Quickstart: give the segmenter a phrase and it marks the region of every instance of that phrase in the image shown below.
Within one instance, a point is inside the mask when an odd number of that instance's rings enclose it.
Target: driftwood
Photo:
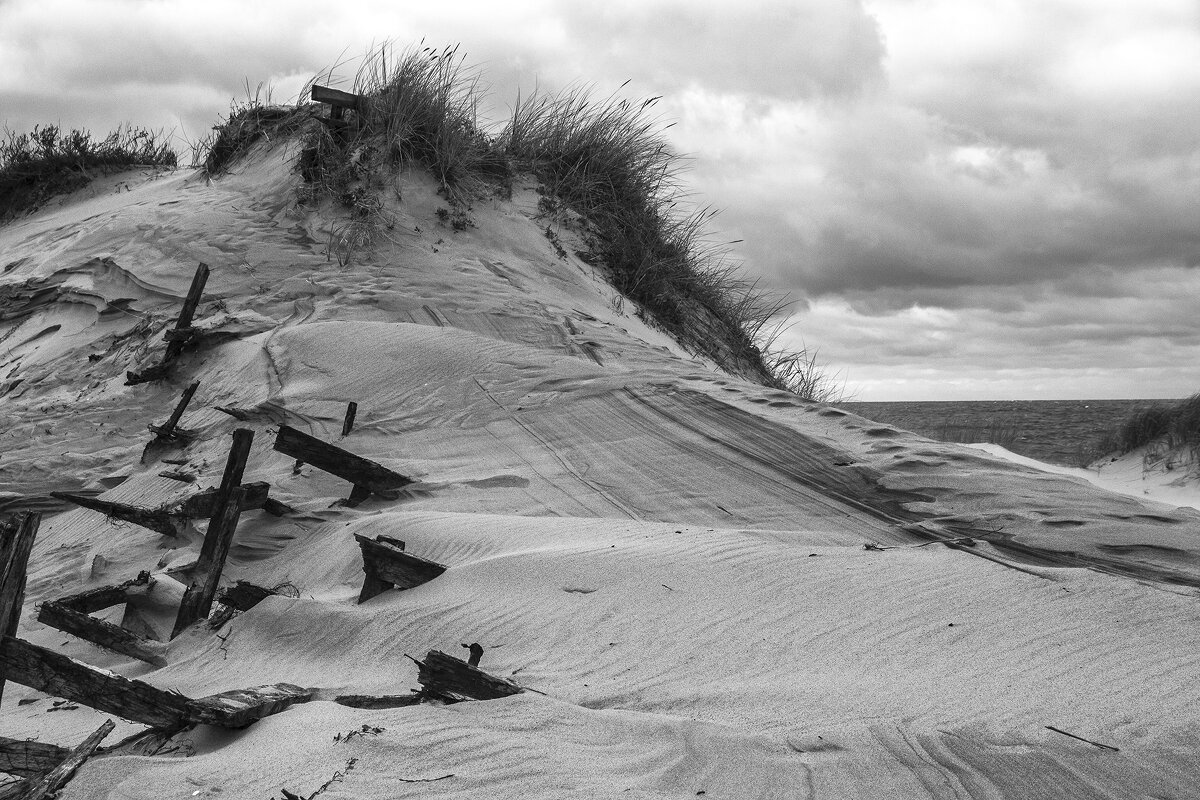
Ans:
[[[127,373],[126,385],[133,385],[159,379],[166,376],[172,364],[182,352],[185,346],[195,338],[196,333],[192,326],[195,311],[203,294],[203,290],[209,275],[209,267],[201,262],[197,268],[179,316],[173,329],[166,332],[164,338],[167,342],[166,351],[160,363],[139,373],[131,371]]]
[[[101,743],[115,727],[113,720],[107,720],[100,727],[69,753],[63,761],[41,779],[30,783],[24,794],[18,795],[24,800],[45,800],[51,797],[71,779],[78,768],[94,753]]]
[[[7,636],[16,636],[24,600],[28,559],[40,524],[41,514],[36,512],[27,512],[16,517],[12,525],[3,526],[3,536],[0,540],[0,634]],[[0,695],[2,695],[4,683],[8,675],[2,664],[0,664]]]
[[[404,542],[386,537],[373,540],[358,534],[354,535],[361,549],[365,576],[358,603],[364,602],[390,588],[407,589],[429,582],[448,569],[443,565],[410,555],[403,550]]]
[[[495,699],[523,692],[521,687],[510,681],[490,675],[464,661],[439,651],[429,651],[424,661],[417,661],[419,669],[418,681],[422,686],[422,696],[447,702]]]
[[[217,602],[243,612],[249,610],[268,597],[278,593],[274,591],[245,581],[237,581],[234,586],[223,589],[217,594]]]
[[[191,581],[183,597],[172,635],[172,639],[193,623],[208,616],[241,512],[241,505],[245,492],[240,486],[253,439],[253,431],[249,429],[235,429],[234,440],[226,464],[224,473],[214,501],[214,515],[211,519]]]
[[[370,460],[354,454],[285,425],[281,425],[274,447],[279,452],[351,482],[355,488],[351,501],[365,498],[369,492],[388,499],[397,499],[399,489],[411,484],[413,480]]]
[[[166,646],[162,643],[145,638],[122,627],[91,617],[90,613],[127,602],[132,595],[144,593],[155,585],[148,572],[143,572],[136,578],[118,586],[104,587],[42,604],[38,617],[41,622],[106,648],[157,666],[165,666]]]
[[[199,381],[194,381],[186,387],[176,407],[166,422],[161,425],[150,424],[149,429],[156,434],[155,441],[162,443],[187,443],[196,437],[195,433],[177,427],[186,408],[199,386]]]
[[[0,737],[0,772],[21,777],[39,777],[51,771],[71,753],[70,749],[49,743]]]
[[[0,662],[8,671],[10,679],[40,691],[156,728],[175,730],[193,724],[209,724],[232,728],[244,727],[257,719],[279,712],[293,704],[310,700],[314,692],[287,683],[227,692],[197,699],[159,689],[139,680],[127,678],[102,670],[13,637],[0,639]]]

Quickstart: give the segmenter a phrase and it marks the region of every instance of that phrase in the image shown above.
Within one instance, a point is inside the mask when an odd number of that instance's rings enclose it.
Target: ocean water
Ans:
[[[939,440],[965,443],[976,442],[995,442],[1016,453],[1045,462],[1066,466],[1080,466],[1100,455],[1095,449],[1099,439],[1135,411],[1174,400],[975,401],[859,402],[840,403],[840,407],[859,415]]]

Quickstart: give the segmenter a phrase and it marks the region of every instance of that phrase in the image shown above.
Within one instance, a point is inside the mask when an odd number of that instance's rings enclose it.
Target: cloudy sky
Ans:
[[[722,209],[713,234],[733,241],[747,271],[795,299],[792,341],[814,349],[862,400],[1179,397],[1200,391],[1200,7],[1198,0],[685,0],[378,2],[172,2],[168,0],[0,0],[0,119],[15,132],[46,122],[103,132],[122,121],[172,129],[194,140],[250,85],[269,83],[277,101],[292,100],[309,77],[380,42],[458,44],[483,73],[499,112],[522,90],[591,82],[604,95],[630,80],[624,92],[634,100],[660,93],[670,141],[693,158],[686,178],[698,201]]]

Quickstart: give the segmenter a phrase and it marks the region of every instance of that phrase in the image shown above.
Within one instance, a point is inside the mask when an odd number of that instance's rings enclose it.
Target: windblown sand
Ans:
[[[95,757],[66,788],[62,798],[307,797],[339,773],[320,798],[996,798],[1195,798],[1200,737],[1200,603],[1200,512],[1132,497],[954,445],[936,443],[725,374],[642,321],[588,264],[555,253],[532,181],[518,182],[512,200],[477,200],[467,232],[438,225],[436,185],[416,173],[402,176],[392,227],[343,267],[328,252],[345,223],[336,214],[297,208],[286,148],[274,148],[212,182],[191,172],[111,178],[38,215],[0,229],[0,506],[47,511],[32,559],[21,636],[76,658],[192,696],[281,681],[319,688],[318,698],[236,732],[196,728],[164,755]],[[215,631],[200,625],[170,643],[169,665],[159,669],[107,652],[36,622],[37,603],[155,570],[170,596],[166,567],[195,557],[204,525],[178,541],[46,498],[50,489],[105,489],[100,497],[152,507],[217,484],[235,426],[256,432],[246,480],[263,480],[296,515],[243,514],[224,579],[296,586],[299,597],[273,597]],[[470,641],[484,645],[483,669],[537,691],[501,700],[362,711],[331,702],[339,694],[398,694],[417,687],[414,657],[436,648],[458,656]],[[419,481],[398,500],[334,507],[350,484],[271,450],[279,423],[310,432]],[[450,568],[432,583],[355,604],[363,573],[354,533],[403,538],[410,552]],[[0,709],[0,734],[73,746],[105,718],[89,709],[54,710],[54,699],[10,682]],[[195,324],[212,334],[162,383],[124,386],[125,371],[153,364],[199,260],[213,269]],[[931,524],[993,532],[1001,541],[1114,565],[1126,575],[1021,559],[1001,547],[946,548],[865,507],[888,499]],[[189,449],[143,454],[149,423],[162,422],[189,380],[202,382],[183,424],[202,435]],[[360,404],[354,433],[339,436],[346,402]],[[158,476],[168,467],[194,471],[193,485]],[[1116,749],[1105,749],[1048,729],[1049,725]],[[112,741],[140,726],[121,723]]]

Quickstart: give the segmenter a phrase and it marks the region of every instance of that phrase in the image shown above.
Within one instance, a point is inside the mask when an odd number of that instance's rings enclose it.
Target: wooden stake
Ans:
[[[412,480],[377,463],[320,440],[286,425],[281,425],[274,447],[279,452],[353,483],[357,487],[388,499],[397,499],[399,489],[412,483]]]
[[[194,274],[193,279],[174,329],[176,331],[186,331],[191,329],[195,312],[201,298],[209,273],[209,267],[201,261]],[[181,338],[177,335],[173,337],[168,334],[168,346],[162,363],[167,364],[175,360],[180,354],[191,337],[189,336]]]
[[[19,624],[24,598],[28,560],[41,520],[41,514],[37,512],[28,512],[17,516],[14,526],[8,528],[0,545],[0,635],[15,636]],[[0,697],[2,697],[4,682],[8,676],[5,669],[0,664]]]
[[[215,488],[197,493],[187,498],[179,507],[177,513],[185,518],[210,518],[216,513],[219,488]],[[270,483],[259,481],[242,484],[243,496],[240,507],[242,511],[264,508],[269,498]]]
[[[349,435],[353,428],[358,406],[356,402],[349,402],[345,416],[342,431],[342,436],[344,437]]]
[[[185,410],[199,386],[200,381],[194,381],[186,387],[174,410],[166,422],[162,426],[150,424],[149,429],[156,434],[156,440],[164,442],[174,442],[190,440],[194,435],[177,427]]]
[[[130,522],[168,536],[180,536],[186,528],[186,521],[181,517],[173,515],[163,509],[145,509],[125,503],[98,499],[93,497],[64,492],[50,492],[51,496],[104,514],[109,517]]]
[[[21,800],[44,800],[51,797],[71,779],[78,768],[93,754],[100,744],[115,727],[113,720],[107,720],[100,727],[75,748],[65,760],[39,781],[33,783]]]
[[[253,438],[253,430],[237,428],[234,432],[234,441],[228,457],[224,474],[214,502],[214,515],[211,519],[190,584],[183,597],[172,635],[172,639],[193,623],[208,616],[241,512],[245,492],[240,486]]]

